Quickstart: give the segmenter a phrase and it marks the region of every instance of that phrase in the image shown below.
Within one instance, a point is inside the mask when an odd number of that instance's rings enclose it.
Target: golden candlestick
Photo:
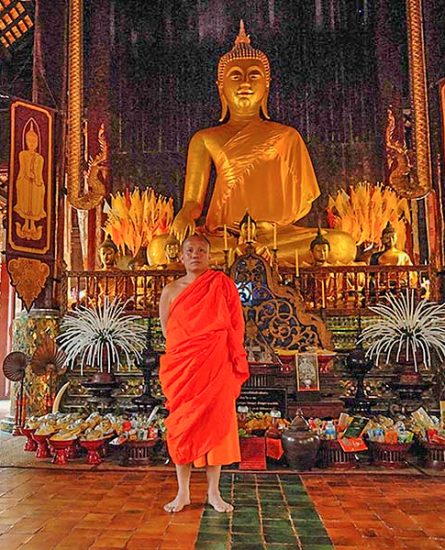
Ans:
[[[298,249],[296,249],[295,252],[295,274],[296,278],[298,278],[300,274],[299,273],[299,260]]]
[[[321,305],[322,309],[325,309],[326,307],[325,287],[325,281],[323,278],[321,282],[322,283],[321,290]]]
[[[228,239],[227,230],[227,226],[228,225],[224,224],[224,251],[228,250]]]
[[[278,224],[274,223],[273,228],[273,249],[276,250],[277,250],[277,225]]]

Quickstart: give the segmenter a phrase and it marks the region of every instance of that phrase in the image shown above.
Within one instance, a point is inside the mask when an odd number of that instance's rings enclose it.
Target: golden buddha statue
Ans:
[[[174,270],[183,270],[184,266],[180,259],[181,248],[178,240],[172,235],[170,235],[167,240],[165,246],[165,252],[166,264],[164,268]]]
[[[123,276],[109,277],[99,277],[91,283],[88,294],[92,305],[102,305],[106,296],[111,302],[116,298],[124,302],[133,297],[134,290],[132,280]],[[102,266],[100,271],[109,272],[117,272],[121,271],[117,266],[117,261],[118,249],[114,242],[108,236],[99,247],[99,255]]]
[[[382,241],[383,251],[373,254],[370,261],[371,265],[403,266],[409,266],[413,265],[411,259],[407,253],[398,249],[397,246],[397,235],[395,229],[390,222],[388,222],[382,233],[381,240]]]
[[[311,265],[317,267],[321,267],[329,265],[328,260],[329,255],[331,250],[330,243],[326,238],[324,238],[321,232],[321,230],[319,227],[317,235],[310,243],[310,249],[312,257]]]
[[[16,188],[17,200],[13,210],[25,221],[22,225],[16,221],[16,231],[19,237],[28,240],[39,240],[42,236],[42,226],[37,227],[35,223],[47,216],[44,208],[45,192],[46,190],[43,176],[44,158],[38,151],[39,141],[39,137],[34,128],[32,120],[25,135],[25,142],[26,148],[19,152],[19,169],[16,181]]]
[[[293,264],[297,248],[301,261],[311,262],[310,244],[318,230],[293,225],[310,211],[312,202],[321,194],[305,143],[296,129],[269,120],[267,105],[271,78],[269,60],[264,53],[252,47],[241,20],[239,34],[232,49],[219,59],[217,84],[222,110],[219,126],[203,129],[194,134],[189,144],[186,170],[183,206],[174,219],[171,230],[181,243],[187,235],[195,233],[195,222],[201,216],[208,186],[212,162],[216,171],[216,179],[203,230],[211,242],[214,255],[221,254],[223,247],[222,230],[225,225],[230,235],[227,242],[230,248],[236,248],[240,222],[247,210],[256,221],[258,245],[271,249],[273,244],[273,227],[277,226],[278,258]],[[348,265],[354,260],[356,248],[352,237],[342,231],[322,230],[329,233],[332,261]]]

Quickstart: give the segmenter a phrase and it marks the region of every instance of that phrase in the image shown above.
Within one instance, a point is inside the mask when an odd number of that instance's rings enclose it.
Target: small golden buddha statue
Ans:
[[[270,120],[267,107],[271,77],[269,60],[263,52],[252,47],[241,20],[239,34],[232,49],[220,58],[217,83],[222,110],[220,119],[221,125],[200,130],[191,139],[188,150],[183,206],[173,221],[172,232],[180,242],[189,234],[194,234],[196,220],[201,216],[208,187],[212,163],[216,172],[216,179],[205,222],[204,230],[212,245],[212,252],[217,256],[223,249],[222,227],[226,226],[232,235],[238,235],[241,220],[247,210],[257,222],[257,243],[272,249],[274,223],[277,227],[278,258],[293,263],[298,249],[300,261],[311,261],[310,244],[318,230],[293,225],[310,211],[312,202],[321,194],[310,157],[301,135],[293,128]],[[332,261],[348,265],[355,259],[356,247],[352,237],[342,231],[322,230],[329,234]],[[236,236],[229,238],[229,248],[237,247]]]
[[[323,237],[320,228],[319,229],[317,235],[310,243],[310,249],[312,256],[312,265],[316,267],[321,267],[329,265],[328,260],[331,248],[330,243],[327,239]]]
[[[257,239],[257,224],[255,220],[251,218],[247,211],[240,223],[240,227],[238,241],[236,247],[233,251],[233,260],[247,253],[247,248],[250,244],[254,249],[256,254],[264,257],[268,262],[271,256],[267,247],[258,244]]]
[[[46,190],[43,176],[44,158],[38,151],[39,143],[39,137],[34,128],[32,120],[26,133],[25,138],[26,149],[19,152],[19,169],[16,181],[16,188],[17,200],[13,210],[25,221],[22,225],[16,221],[16,231],[19,237],[28,240],[39,240],[42,235],[42,227],[35,224],[40,220],[47,217],[44,207],[45,194]]]
[[[397,235],[395,229],[390,222],[388,222],[382,233],[381,239],[383,248],[383,251],[373,254],[370,261],[371,265],[403,266],[408,266],[413,265],[411,259],[407,253],[398,249],[397,246]]]
[[[106,296],[111,301],[117,298],[122,301],[126,301],[133,296],[133,283],[131,279],[123,276],[115,277],[98,277],[96,281],[96,288],[90,288],[89,297],[93,296],[92,300],[93,304],[102,305]],[[116,265],[118,249],[114,242],[108,236],[99,247],[99,255],[102,266],[100,271],[109,272],[117,272],[121,271]]]
[[[170,235],[166,242],[165,247],[165,255],[167,262],[165,266],[166,269],[177,270],[183,270],[184,266],[180,259],[181,248],[178,240],[172,235]]]

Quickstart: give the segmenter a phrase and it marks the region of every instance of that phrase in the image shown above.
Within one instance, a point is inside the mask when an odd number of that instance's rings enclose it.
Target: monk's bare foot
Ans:
[[[190,499],[189,495],[183,495],[178,493],[175,499],[164,506],[164,510],[167,512],[172,513],[179,512],[186,506],[190,504]]]
[[[208,502],[216,511],[221,513],[225,513],[233,511],[233,506],[222,499],[221,495],[219,493],[212,495],[208,495]]]

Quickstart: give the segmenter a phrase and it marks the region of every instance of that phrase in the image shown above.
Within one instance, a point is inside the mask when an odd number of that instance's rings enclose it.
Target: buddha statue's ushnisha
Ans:
[[[257,242],[264,247],[273,248],[273,224],[277,224],[278,255],[280,259],[294,261],[296,248],[302,261],[311,262],[310,244],[318,230],[293,225],[310,211],[312,203],[320,194],[316,177],[304,140],[294,128],[270,121],[267,106],[271,76],[269,61],[263,51],[253,48],[241,22],[240,32],[232,49],[220,58],[217,85],[222,108],[221,125],[198,131],[191,139],[188,152],[183,206],[173,221],[172,232],[180,241],[195,231],[195,222],[202,214],[212,163],[216,172],[216,179],[203,229],[211,241],[213,252],[217,254],[223,249],[222,231],[225,224],[230,234],[228,247],[236,248],[239,225],[247,210],[257,224]],[[350,236],[342,231],[330,230],[331,263],[351,263],[355,256],[355,244]]]

